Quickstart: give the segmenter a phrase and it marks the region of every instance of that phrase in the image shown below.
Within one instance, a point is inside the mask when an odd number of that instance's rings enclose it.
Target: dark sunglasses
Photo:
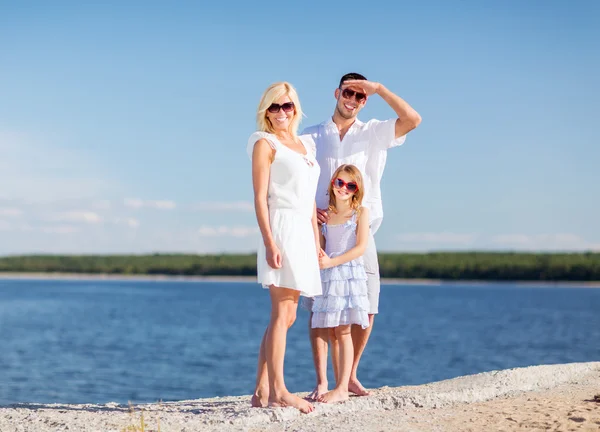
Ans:
[[[332,184],[335,188],[340,189],[344,187],[346,187],[347,191],[352,193],[358,191],[358,186],[356,182],[345,182],[343,179],[337,178],[333,180],[332,179]]]
[[[271,113],[278,113],[281,109],[285,112],[289,112],[294,110],[294,106],[295,107],[293,102],[289,102],[282,104],[278,104],[274,103],[269,106],[267,110]]]
[[[357,92],[353,90],[347,88],[342,90],[342,96],[347,99],[350,99],[355,96],[356,101],[359,102],[365,101],[367,96],[365,93]]]

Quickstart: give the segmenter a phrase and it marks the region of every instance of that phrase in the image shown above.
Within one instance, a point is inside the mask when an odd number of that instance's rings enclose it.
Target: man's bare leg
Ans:
[[[371,393],[365,389],[357,378],[357,371],[359,363],[372,331],[374,320],[374,314],[368,314],[370,326],[365,329],[358,325],[352,325],[351,332],[352,339],[354,350],[354,359],[349,383],[348,387],[349,391],[359,396],[367,396]]]
[[[260,347],[258,360],[256,384],[255,390],[251,400],[252,407],[267,407],[269,394],[269,384],[265,353],[265,341],[268,330],[268,326],[263,336]]]
[[[328,329],[324,328],[312,328],[311,324],[312,320],[312,312],[309,319],[309,333],[316,375],[316,386],[313,390],[306,398],[310,400],[315,400],[328,391],[327,367],[328,347]]]

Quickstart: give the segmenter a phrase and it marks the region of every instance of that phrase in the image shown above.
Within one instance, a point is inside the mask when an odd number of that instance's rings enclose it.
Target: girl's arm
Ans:
[[[369,212],[367,208],[361,207],[360,215],[357,221],[357,241],[356,245],[340,256],[330,259],[330,267],[337,266],[353,260],[363,255],[367,247],[369,236]]]
[[[252,177],[254,193],[254,202],[256,217],[266,250],[266,255],[267,263],[273,268],[281,268],[281,253],[274,241],[271,230],[267,198],[270,173],[270,168],[274,154],[274,151],[266,139],[262,138],[256,142],[253,149],[252,160]]]

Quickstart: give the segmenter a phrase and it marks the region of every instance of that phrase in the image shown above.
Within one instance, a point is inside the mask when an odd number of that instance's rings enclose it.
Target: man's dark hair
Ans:
[[[348,73],[343,76],[340,80],[339,86],[341,89],[342,84],[346,81],[351,80],[366,80],[368,79],[364,76],[358,73]]]

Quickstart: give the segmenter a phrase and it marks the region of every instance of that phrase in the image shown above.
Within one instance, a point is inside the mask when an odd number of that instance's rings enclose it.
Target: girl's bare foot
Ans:
[[[293,407],[299,409],[303,413],[308,414],[314,410],[314,406],[307,401],[299,397],[288,392],[286,392],[280,397],[274,400],[269,399],[268,407]]]
[[[251,402],[251,406],[254,407],[260,408],[264,408],[268,406],[268,396],[269,394],[267,389],[267,391],[259,390],[257,389],[252,397]]]
[[[322,396],[328,392],[328,383],[326,382],[324,383],[318,384],[313,390],[306,398],[308,400],[316,401]]]
[[[321,396],[318,400],[319,402],[328,403],[332,403],[341,402],[345,401],[349,399],[349,392],[340,388],[335,388],[335,389]]]
[[[348,386],[348,390],[358,396],[367,396],[371,395],[371,392],[370,392],[364,387],[362,385],[358,380],[359,379],[351,379]]]

